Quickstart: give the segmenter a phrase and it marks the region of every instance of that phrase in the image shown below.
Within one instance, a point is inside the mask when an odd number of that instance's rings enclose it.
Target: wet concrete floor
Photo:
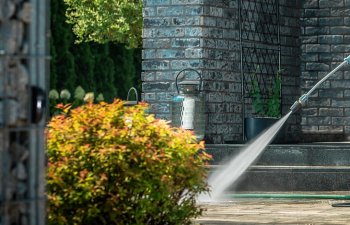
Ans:
[[[295,199],[291,198],[240,198],[238,199],[226,199],[222,201],[214,203],[202,203],[201,206],[206,209],[202,216],[196,219],[195,224],[199,225],[212,225],[235,224],[249,225],[270,224],[327,224],[350,225],[350,200],[338,199],[305,199],[299,198]],[[350,195],[350,192],[330,192],[326,193],[318,193],[316,194],[339,195]],[[334,207],[334,205],[339,203],[349,203],[349,206],[345,207]]]

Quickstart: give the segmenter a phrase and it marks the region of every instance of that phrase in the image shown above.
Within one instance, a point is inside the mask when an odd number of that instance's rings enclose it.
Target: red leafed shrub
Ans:
[[[191,219],[200,215],[203,210],[196,205],[196,197],[208,189],[206,182],[207,171],[205,164],[210,157],[202,150],[204,143],[195,143],[195,138],[190,132],[176,128],[171,128],[166,121],[156,119],[151,115],[145,113],[146,105],[142,104],[132,107],[124,107],[122,101],[116,100],[110,104],[102,102],[98,104],[89,103],[52,118],[47,128],[48,148],[48,172],[47,176],[49,205],[48,214],[50,224],[100,225],[105,224],[149,224],[153,225],[176,224],[191,224]]]

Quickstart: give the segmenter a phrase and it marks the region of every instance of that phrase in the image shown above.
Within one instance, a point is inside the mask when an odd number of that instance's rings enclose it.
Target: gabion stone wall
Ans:
[[[31,86],[37,86],[45,90],[47,50],[46,46],[47,32],[46,8],[47,4],[45,0],[0,0],[0,225],[45,225],[45,203],[44,180],[45,173],[44,148],[44,116],[39,123],[33,123],[32,116],[33,111]]]
[[[215,1],[205,0],[144,0],[143,63],[143,99],[151,104],[150,112],[161,118],[170,119],[170,106],[172,97],[176,92],[174,83],[177,73],[181,70],[187,68],[197,69],[204,77],[204,91],[206,98],[206,112],[208,119],[206,126],[206,143],[238,143],[243,141],[243,111],[241,65],[241,42],[239,16],[240,4],[259,4],[244,0],[219,0]],[[283,112],[288,111],[289,107],[297,98],[300,92],[299,88],[299,56],[300,52],[298,39],[300,32],[299,15],[299,1],[285,1],[280,1],[280,34],[281,66],[286,72],[283,78]],[[289,121],[287,132],[294,134],[298,133],[300,119],[293,115]],[[260,34],[254,33],[254,28],[251,33],[252,39],[247,40],[248,44],[259,44],[258,40],[253,37]]]
[[[320,79],[342,62],[350,53],[350,1],[346,0],[336,0],[332,1],[316,0],[308,0],[303,1],[301,18],[302,24],[301,47],[302,51],[301,64],[301,85],[303,94],[308,90]],[[301,137],[306,141],[338,141],[349,140],[350,136],[350,66],[346,66],[341,70],[327,80],[320,88],[316,90],[302,111],[302,120],[301,124],[304,135]]]

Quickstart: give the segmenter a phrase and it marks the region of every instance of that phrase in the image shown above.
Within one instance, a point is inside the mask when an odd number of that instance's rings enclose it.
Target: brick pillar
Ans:
[[[150,112],[155,114],[158,118],[170,119],[170,106],[172,97],[175,93],[175,87],[174,83],[175,77],[180,70],[187,68],[197,69],[203,76],[204,80],[204,91],[206,98],[206,111],[208,118],[205,140],[209,143],[221,143],[238,141],[242,139],[241,90],[239,62],[240,58],[239,52],[238,11],[237,6],[239,1],[235,0],[228,1],[222,0],[213,1],[207,0],[144,0],[143,60],[143,72],[142,76],[143,84],[143,99],[151,104]]]

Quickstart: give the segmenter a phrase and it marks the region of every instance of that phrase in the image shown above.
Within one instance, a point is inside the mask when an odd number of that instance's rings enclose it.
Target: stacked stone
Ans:
[[[28,27],[31,21],[31,5],[30,1],[20,0],[0,0],[0,104],[0,197],[0,225],[17,224],[30,224],[29,217],[29,205],[27,200],[29,195],[29,181],[28,170],[29,162],[28,132],[15,131],[17,128],[26,126],[30,123],[28,111],[29,106],[28,91],[29,80],[28,63],[28,59],[24,56],[28,54]]]
[[[302,18],[302,33],[301,38],[302,60],[301,67],[302,71],[301,78],[301,82],[302,92],[306,92],[320,79],[342,62],[344,58],[350,54],[350,1],[346,0],[334,0],[330,1],[322,0],[308,0],[303,3]],[[342,70],[338,72],[324,82],[322,86],[316,90],[302,111],[302,120],[301,124],[303,133],[307,133],[304,138],[309,137],[313,141],[323,140],[334,141],[341,141],[350,136],[350,93],[349,89],[350,85],[350,76],[349,67],[345,66]]]

